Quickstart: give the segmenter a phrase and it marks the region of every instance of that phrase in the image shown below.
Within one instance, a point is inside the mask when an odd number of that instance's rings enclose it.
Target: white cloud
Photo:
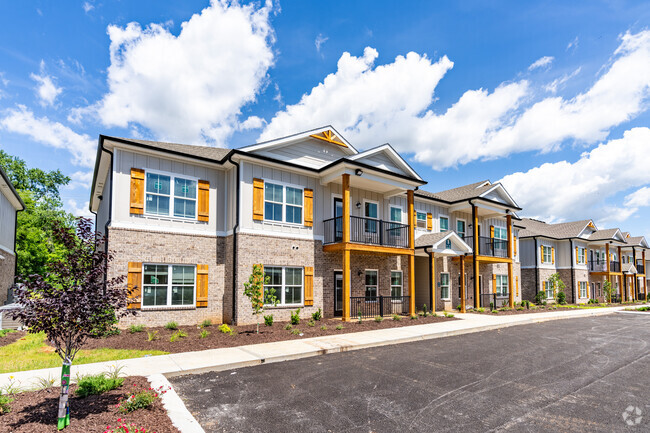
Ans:
[[[550,83],[544,86],[544,88],[547,92],[554,93],[554,94],[560,89],[571,79],[578,75],[581,71],[581,67],[579,67],[570,74],[565,74],[558,78],[554,80]]]
[[[94,216],[89,209],[89,201],[87,201],[80,206],[75,199],[68,199],[66,203],[66,210],[74,215],[74,216],[79,217],[93,218]]]
[[[79,188],[89,188],[92,182],[93,176],[93,170],[89,171],[79,171],[75,172],[70,175],[70,183],[65,188],[72,190]]]
[[[261,134],[260,139],[270,139],[330,123],[360,148],[389,141],[401,152],[413,154],[415,160],[440,169],[477,160],[495,159],[519,152],[555,150],[567,141],[590,144],[606,139],[611,128],[629,120],[647,108],[645,103],[650,93],[650,30],[634,34],[626,33],[605,71],[588,90],[570,99],[554,96],[535,101],[536,92],[526,80],[501,84],[491,93],[484,89],[466,91],[457,102],[440,115],[433,110],[435,88],[440,80],[454,64],[445,56],[435,63],[416,53],[397,57],[394,62],[374,67],[377,51],[368,47],[361,58],[344,53],[339,60],[337,71],[329,75],[296,103],[277,113]]]
[[[54,105],[55,101],[58,96],[62,92],[61,88],[56,86],[51,76],[47,75],[45,71],[45,64],[43,60],[41,60],[40,67],[40,74],[38,75],[33,73],[29,76],[38,83],[37,89],[37,93],[40,99],[40,104],[45,107]]]
[[[650,128],[640,127],[626,131],[622,138],[611,140],[581,155],[580,159],[574,162],[564,161],[544,164],[524,172],[518,172],[504,177],[501,181],[524,210],[525,215],[541,218],[550,222],[591,218],[605,222],[623,221],[636,212],[640,203],[642,192],[636,197],[627,196],[624,207],[610,205],[606,200],[627,189],[650,184],[650,154],[647,147],[650,142]]]
[[[632,207],[643,207],[650,206],[650,187],[643,187],[630,194],[625,197],[625,206]]]
[[[86,13],[87,13],[94,9],[94,5],[88,1],[85,1],[82,6],[85,12]]]
[[[572,50],[576,50],[578,48],[579,42],[579,38],[577,35],[574,39],[567,44],[566,51]]]
[[[130,127],[134,124],[147,128],[159,139],[190,143],[211,142],[221,145],[238,127],[240,109],[246,104],[255,101],[256,96],[266,83],[268,69],[273,65],[274,55],[271,46],[275,39],[269,20],[271,1],[259,9],[254,5],[241,5],[235,2],[213,0],[211,5],[182,24],[180,33],[177,37],[162,25],[152,24],[143,29],[138,23],[131,23],[123,28],[112,25],[108,27],[111,64],[107,70],[109,91],[96,106],[71,111],[70,119],[79,121],[81,116],[96,113],[105,126]]]
[[[548,68],[554,60],[554,57],[550,56],[543,56],[537,60],[528,67],[528,70],[531,71],[540,68]]]
[[[23,105],[19,105],[17,109],[10,109],[5,112],[4,117],[0,117],[0,128],[13,133],[26,135],[35,141],[52,147],[69,151],[74,157],[73,164],[89,167],[93,167],[94,163],[96,147],[96,142],[85,134],[78,134],[60,123],[52,121],[45,117],[36,118],[33,113]]]
[[[321,47],[329,38],[324,36],[321,34],[320,34],[316,37],[315,42],[316,51],[320,53]]]

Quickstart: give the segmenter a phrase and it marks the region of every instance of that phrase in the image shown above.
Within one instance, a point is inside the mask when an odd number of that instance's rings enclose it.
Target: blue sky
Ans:
[[[44,169],[60,168],[74,180],[62,193],[67,208],[79,214],[86,211],[97,137],[102,134],[231,147],[331,124],[361,150],[390,141],[429,182],[427,189],[436,191],[483,179],[502,180],[527,215],[553,222],[593,218],[600,227],[617,227],[650,237],[650,138],[648,102],[650,91],[650,6],[641,2],[616,1],[550,2],[539,3],[511,1],[407,2],[319,2],[241,3],[198,1],[61,1],[0,2],[0,148]]]

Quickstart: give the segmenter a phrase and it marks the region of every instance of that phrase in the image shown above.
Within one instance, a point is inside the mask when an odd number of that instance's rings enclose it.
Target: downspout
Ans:
[[[537,241],[537,237],[533,237],[535,244],[535,272],[536,280],[535,278],[536,284],[534,294],[535,297],[540,290],[539,281],[539,258],[538,253],[539,255],[539,250]]]
[[[432,308],[432,313],[436,313],[433,310],[433,294],[431,289],[430,289],[433,284],[434,284],[433,280],[434,276],[432,274],[432,262],[433,258],[432,254],[429,250],[429,247],[425,247],[424,251],[427,253],[429,259],[428,262],[429,287],[429,296],[430,300],[429,307]]]
[[[474,275],[474,297],[477,299],[474,299],[474,306],[477,307],[481,306],[480,304],[481,288],[478,286],[479,282],[479,276],[477,273],[478,268],[477,263],[477,256],[480,251],[473,251],[478,244],[480,250],[480,239],[474,239],[481,235],[478,231],[478,227],[474,227],[475,224],[477,224],[476,211],[476,205],[470,201],[472,208],[472,228],[473,234],[472,238],[473,246],[472,244],[473,256],[473,267],[472,272]]]
[[[575,285],[574,276],[574,264],[577,259],[577,255],[576,258],[571,260],[571,285],[574,298],[573,297],[573,302],[577,304],[579,298],[578,294],[578,289]],[[571,255],[575,254],[574,253],[574,246],[572,238],[570,241],[570,247]],[[586,255],[586,250],[585,252],[585,257]]]
[[[232,160],[232,152],[228,158],[228,161],[234,165],[237,171],[236,176],[236,196],[235,213],[236,211],[235,224],[233,227],[233,251],[232,292],[232,324],[236,323],[236,309],[237,301],[236,303],[237,287],[237,230],[239,229],[240,211],[240,164]]]

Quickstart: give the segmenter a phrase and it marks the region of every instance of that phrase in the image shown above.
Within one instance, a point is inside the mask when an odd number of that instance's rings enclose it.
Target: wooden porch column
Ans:
[[[644,294],[645,300],[647,303],[647,272],[646,267],[645,250],[643,250],[642,253],[642,258],[644,269],[643,281],[644,289]]]
[[[461,308],[460,312],[465,314],[466,310],[466,293],[465,270],[465,256],[459,256],[460,268],[460,287],[461,295],[460,299],[461,303]]]
[[[407,190],[408,212],[409,238],[409,248],[412,252],[408,257],[409,274],[408,278],[409,298],[409,314],[412,316],[416,314],[415,301],[415,257],[414,253],[415,243],[415,237],[414,192],[413,190]]]
[[[634,277],[634,281],[632,287],[632,295],[631,300],[636,300],[638,289],[638,278],[636,273],[635,273],[633,279]],[[636,269],[637,264],[636,257],[636,250],[633,246],[633,265]]]
[[[472,209],[473,247],[473,268],[474,278],[475,300],[474,307],[476,309],[480,308],[480,296],[479,275],[479,271],[480,263],[478,258],[479,246],[478,218],[476,207],[476,205],[472,204]]]
[[[506,218],[507,220],[507,228],[508,250],[508,256],[510,260],[508,264],[508,277],[509,299],[509,307],[514,309],[514,290],[513,279],[514,281],[513,272],[513,262],[514,258],[513,251],[512,223],[512,218],[509,213]]]
[[[435,254],[430,252],[430,269],[431,275],[430,282],[431,296],[432,294],[431,308],[433,314],[436,310],[436,283],[437,281],[435,269]]]
[[[342,217],[343,243],[346,244],[350,241],[350,174],[342,174],[342,199],[343,213]],[[350,300],[351,292],[350,269],[350,252],[346,247],[343,251],[343,297],[342,320],[345,321],[350,321]]]

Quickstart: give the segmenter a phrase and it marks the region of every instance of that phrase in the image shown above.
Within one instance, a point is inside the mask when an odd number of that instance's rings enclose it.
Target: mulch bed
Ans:
[[[70,387],[70,398],[71,424],[62,432],[73,433],[104,432],[108,426],[114,427],[120,423],[116,422],[120,417],[127,425],[133,422],[139,427],[146,427],[146,432],[167,433],[175,433],[179,432],[172,424],[160,399],[156,399],[151,407],[146,409],[140,409],[125,415],[119,413],[115,407],[119,399],[123,397],[132,389],[148,389],[150,385],[146,378],[140,376],[126,377],[124,383],[120,388],[98,395],[93,395],[82,399],[73,396],[76,385]],[[57,432],[58,401],[60,388],[55,387],[50,389],[20,393],[14,396],[15,400],[11,404],[11,412],[0,416],[0,432],[25,433],[38,433]]]
[[[518,314],[541,313],[547,312],[568,311],[580,310],[580,308],[556,307],[552,303],[545,306],[536,306],[529,309],[517,310],[519,309],[505,310],[497,309],[498,313],[494,313],[487,307],[483,313],[473,310],[468,310],[469,313],[495,315],[513,315]],[[607,307],[611,307],[631,305],[644,304],[643,301],[639,303],[621,304],[607,304]],[[606,308],[603,306],[597,307],[601,304],[590,304],[589,307],[595,307],[592,309]]]
[[[210,334],[205,338],[198,338],[201,330],[194,326],[180,326],[179,329],[187,333],[187,337],[177,339],[174,343],[169,341],[174,331],[160,327],[145,328],[145,332],[138,332],[131,334],[128,330],[122,330],[121,334],[98,339],[91,339],[84,345],[84,349],[106,348],[121,349],[157,350],[175,353],[220,348],[288,340],[297,340],[306,338],[355,332],[434,323],[457,319],[439,316],[419,317],[417,321],[405,316],[398,321],[386,316],[382,322],[376,322],[372,319],[361,321],[343,322],[339,319],[324,319],[315,322],[315,327],[309,327],[307,320],[301,319],[299,325],[294,325],[292,329],[297,329],[304,335],[295,335],[285,328],[288,322],[276,322],[270,327],[265,326],[262,321],[257,335],[255,325],[235,326],[233,336],[219,332],[217,324],[205,328]],[[158,340],[148,341],[148,332],[158,331]],[[336,325],[343,325],[343,329],[337,330]],[[326,326],[326,330],[322,330],[320,326]]]
[[[14,332],[6,334],[5,336],[0,338],[0,347],[10,344],[22,338],[26,335],[26,331],[16,331],[18,332]]]

